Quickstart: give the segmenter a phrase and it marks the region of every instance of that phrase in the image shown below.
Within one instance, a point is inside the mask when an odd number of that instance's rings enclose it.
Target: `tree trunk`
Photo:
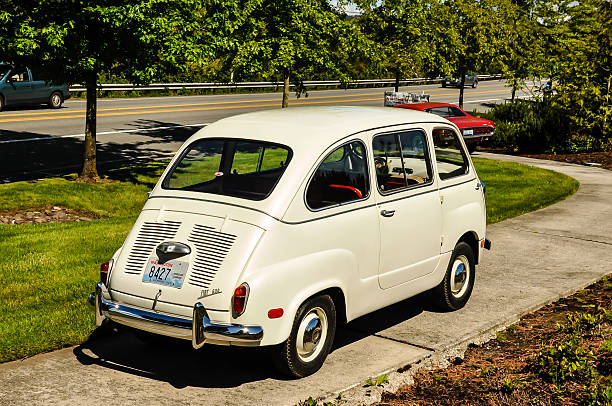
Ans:
[[[518,85],[517,80],[515,79],[513,79],[512,86],[512,92],[511,99],[513,103],[515,100],[516,92]]]
[[[460,72],[460,86],[459,103],[459,107],[463,108],[464,91],[465,81],[465,74],[464,72]]]
[[[85,131],[84,154],[84,162],[80,177],[83,180],[89,181],[98,179],[99,177],[97,170],[96,153],[96,121],[97,113],[96,109],[97,97],[97,73],[93,73],[87,78],[86,85],[86,120]]]
[[[289,73],[285,72],[283,76],[284,79],[283,90],[282,108],[284,108],[288,107],[289,103],[290,86],[288,85],[290,84],[289,79]]]
[[[399,92],[400,74],[400,70],[398,69],[396,69],[395,74],[395,92]]]

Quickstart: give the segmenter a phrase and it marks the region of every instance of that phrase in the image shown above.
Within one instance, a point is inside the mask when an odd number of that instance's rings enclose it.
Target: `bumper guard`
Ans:
[[[194,305],[193,318],[189,319],[162,314],[157,312],[119,304],[105,299],[103,293],[107,293],[106,287],[99,281],[93,294],[91,293],[88,300],[95,308],[96,325],[100,326],[106,318],[127,326],[159,334],[178,338],[191,340],[194,348],[199,349],[208,341],[221,344],[240,345],[257,345],[263,337],[263,329],[259,326],[248,326],[233,324],[217,324],[211,322],[205,308],[202,303],[198,302]]]

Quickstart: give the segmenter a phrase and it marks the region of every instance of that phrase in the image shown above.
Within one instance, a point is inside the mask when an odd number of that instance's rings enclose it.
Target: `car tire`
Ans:
[[[438,308],[444,311],[452,311],[457,310],[465,306],[471,295],[473,289],[475,278],[475,265],[474,254],[471,247],[466,242],[459,242],[454,249],[443,280],[432,292]]]
[[[472,84],[472,88],[476,88],[478,84],[478,83],[477,81],[473,81]]]
[[[283,374],[299,378],[311,375],[321,368],[332,346],[336,328],[336,312],[334,303],[329,295],[322,295],[311,298],[301,305],[297,312],[289,337],[285,342],[274,348],[274,365]]]
[[[474,153],[476,150],[476,144],[474,143],[467,143],[466,145],[467,149],[470,154]]]
[[[4,98],[1,94],[0,97],[0,111],[4,111],[3,110],[5,106]]]
[[[50,108],[55,109],[59,109],[63,103],[63,98],[61,94],[61,93],[56,91],[51,94],[49,98],[48,104]]]
[[[443,82],[441,83],[442,87],[442,88],[446,88],[446,84]]]

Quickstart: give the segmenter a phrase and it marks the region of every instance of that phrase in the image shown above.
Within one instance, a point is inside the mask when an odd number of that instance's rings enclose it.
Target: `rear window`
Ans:
[[[260,141],[232,139],[203,139],[193,143],[187,148],[178,162],[169,173],[162,184],[164,189],[193,191],[238,197],[253,200],[261,200],[267,197],[275,187],[291,159],[292,153],[289,147]]]

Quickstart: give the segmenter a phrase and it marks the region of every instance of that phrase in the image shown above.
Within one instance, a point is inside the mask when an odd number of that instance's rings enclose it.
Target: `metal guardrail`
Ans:
[[[98,90],[105,91],[151,91],[155,90],[212,89],[256,88],[277,88],[283,86],[283,82],[276,81],[274,82],[247,82],[225,83],[154,83],[147,85],[121,84],[98,84]],[[361,80],[357,80],[347,83],[351,85],[395,85],[395,79],[365,79]],[[400,85],[427,83],[439,83],[441,78],[412,78],[400,80]],[[339,86],[343,83],[338,80],[329,80],[325,81],[304,81],[304,86],[308,87],[319,86]],[[86,87],[82,85],[70,85],[70,91],[75,92],[82,92],[86,91]],[[503,75],[478,75],[479,80],[484,80],[499,79]]]

